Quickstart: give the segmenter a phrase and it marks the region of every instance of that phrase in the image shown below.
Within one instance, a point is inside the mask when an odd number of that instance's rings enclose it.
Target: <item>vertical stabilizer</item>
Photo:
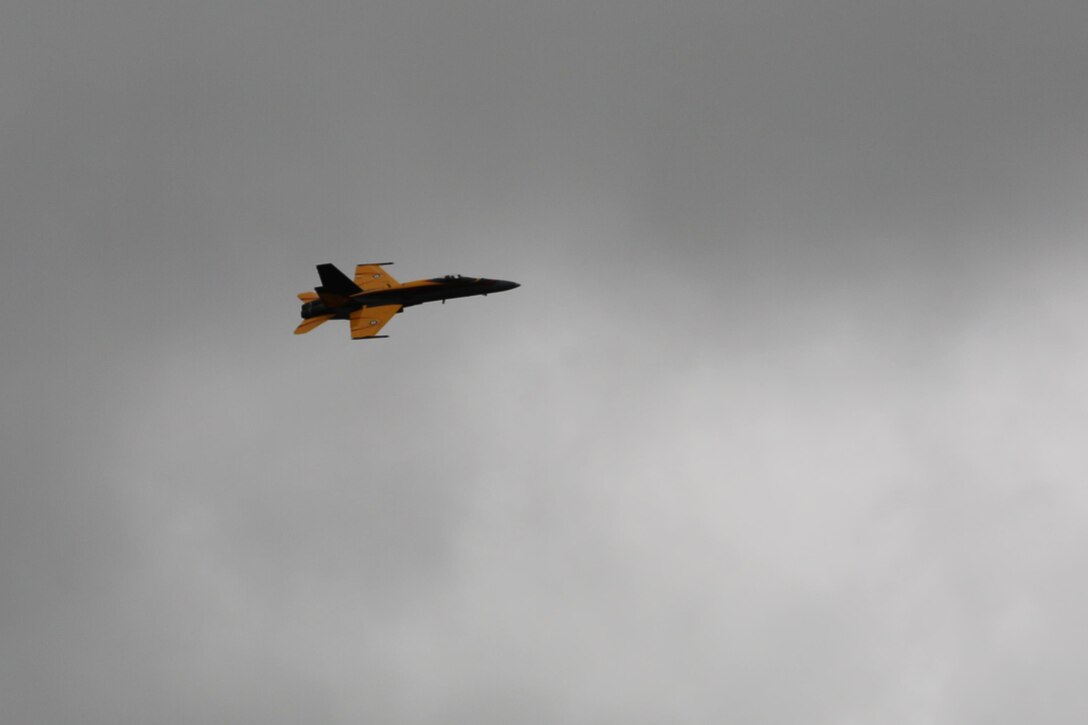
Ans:
[[[317,268],[324,291],[329,294],[345,297],[349,297],[362,292],[361,288],[336,267],[332,264],[319,264]]]

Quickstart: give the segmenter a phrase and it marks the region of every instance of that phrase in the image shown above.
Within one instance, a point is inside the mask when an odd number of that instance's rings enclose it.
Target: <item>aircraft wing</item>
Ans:
[[[385,324],[401,309],[402,305],[395,304],[360,308],[352,312],[350,316],[351,334],[353,340],[375,337]]]
[[[358,264],[355,270],[355,284],[365,292],[387,289],[399,286],[399,282],[383,269],[381,264]]]

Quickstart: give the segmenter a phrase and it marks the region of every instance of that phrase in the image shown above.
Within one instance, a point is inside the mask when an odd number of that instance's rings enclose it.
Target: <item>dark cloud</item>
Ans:
[[[45,722],[602,722],[1074,721],[1083,714],[1084,511],[1084,231],[1085,8],[1082,3],[860,2],[250,3],[34,2],[11,8],[0,25],[0,297],[3,434],[0,445],[0,700],[14,719]],[[316,284],[313,264],[391,260],[402,279],[457,271],[523,282],[512,294],[415,309],[394,321],[390,340],[359,346],[332,325],[294,339],[295,294]]]

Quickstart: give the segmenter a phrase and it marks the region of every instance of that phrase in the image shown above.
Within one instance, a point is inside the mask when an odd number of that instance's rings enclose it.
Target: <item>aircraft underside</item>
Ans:
[[[419,280],[402,284],[398,282],[382,268],[384,264],[361,264],[356,266],[355,279],[350,279],[332,264],[322,264],[317,267],[322,283],[312,292],[300,293],[302,323],[295,329],[295,334],[303,334],[330,320],[350,320],[352,339],[383,337],[377,334],[393,315],[408,307],[430,302],[494,293],[516,288],[519,284],[508,281],[466,277],[455,275]]]

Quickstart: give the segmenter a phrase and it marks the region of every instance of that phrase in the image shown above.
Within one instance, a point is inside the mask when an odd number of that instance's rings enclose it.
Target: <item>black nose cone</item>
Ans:
[[[505,291],[514,289],[520,286],[520,284],[511,281],[501,280],[494,280],[492,287],[495,292]]]

